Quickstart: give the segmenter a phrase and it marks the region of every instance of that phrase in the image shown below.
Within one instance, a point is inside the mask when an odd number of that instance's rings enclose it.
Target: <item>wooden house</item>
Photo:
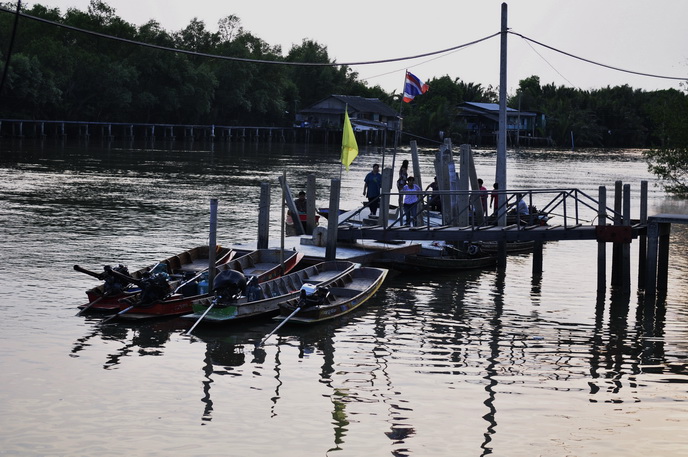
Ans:
[[[396,131],[399,127],[399,113],[378,99],[355,96],[337,95],[332,95],[298,112],[296,116],[296,128],[325,129],[341,130],[344,120],[344,108],[348,105],[348,112],[354,131],[358,132],[367,131]]]
[[[456,119],[460,133],[465,141],[478,145],[485,144],[496,144],[499,127],[499,104],[495,103],[464,102],[458,106]],[[552,140],[541,136],[541,132],[545,131],[546,121],[544,114],[519,110],[507,107],[507,124],[506,129],[508,142],[513,145],[536,145],[540,143],[550,145]]]

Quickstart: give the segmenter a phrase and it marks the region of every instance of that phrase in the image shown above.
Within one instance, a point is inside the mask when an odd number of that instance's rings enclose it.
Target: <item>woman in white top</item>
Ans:
[[[418,194],[410,194],[407,192],[421,192],[421,188],[416,184],[413,176],[408,176],[406,185],[403,187],[402,192],[404,196],[403,206],[406,217],[406,225],[416,225],[417,207],[421,196]]]

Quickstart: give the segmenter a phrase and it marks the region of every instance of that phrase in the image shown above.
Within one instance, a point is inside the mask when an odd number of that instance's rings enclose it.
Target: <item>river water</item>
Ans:
[[[688,455],[688,284],[688,231],[683,227],[672,228],[667,304],[652,315],[643,314],[642,297],[637,294],[637,242],[632,245],[632,294],[626,297],[608,290],[599,301],[596,289],[597,243],[578,240],[545,244],[543,276],[533,279],[531,255],[509,256],[507,270],[443,275],[390,276],[376,296],[354,314],[315,328],[283,327],[259,352],[253,344],[274,328],[272,321],[220,328],[197,327],[194,336],[182,335],[192,322],[177,319],[146,323],[97,326],[100,316],[74,316],[95,280],[72,269],[74,263],[97,271],[107,264],[123,263],[136,268],[208,241],[209,198],[219,198],[218,243],[229,244],[255,240],[260,182],[272,184],[271,239],[280,240],[278,176],[284,171],[293,190],[302,189],[309,172],[317,175],[318,206],[328,206],[330,179],[340,177],[337,146],[276,144],[136,144],[1,140],[0,145],[0,297],[4,314],[0,324],[0,406],[0,455],[15,456],[391,456],[679,456]],[[615,179],[632,185],[632,217],[637,217],[640,181],[649,180],[649,213],[688,213],[687,203],[665,196],[637,151],[596,152],[508,151],[509,188],[578,188],[596,198],[599,185],[606,185],[611,203]],[[383,157],[377,149],[364,150],[342,177],[342,207],[351,209],[360,203],[364,174]],[[478,174],[491,184],[495,161],[494,151],[475,151]],[[420,154],[425,185],[432,176],[433,150]],[[395,162],[410,157],[403,149]],[[580,214],[590,222],[595,214]]]

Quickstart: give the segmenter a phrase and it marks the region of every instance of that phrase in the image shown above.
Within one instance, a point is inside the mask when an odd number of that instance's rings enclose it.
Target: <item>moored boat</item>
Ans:
[[[414,254],[410,255],[398,255],[388,256],[380,260],[379,264],[392,269],[405,272],[415,272],[424,273],[445,272],[478,269],[484,269],[491,268],[497,265],[497,257],[490,255],[482,255],[474,256],[457,254],[444,256],[430,256],[419,254]]]
[[[520,241],[506,242],[506,252],[509,254],[529,252],[533,251],[534,245],[534,241]],[[488,241],[486,242],[480,242],[479,245],[482,252],[490,254],[497,254],[499,247],[498,242],[494,241]]]
[[[119,301],[120,314],[118,317],[129,320],[168,316],[176,316],[193,312],[192,302],[201,299],[212,296],[207,289],[197,282],[198,276],[192,277],[169,283],[170,292],[158,297],[145,297],[145,291]],[[245,287],[249,281],[253,284],[257,284],[277,278],[293,270],[299,263],[303,257],[303,253],[292,251],[282,251],[278,249],[259,249],[234,259],[221,265],[216,268],[216,278],[220,277],[223,273],[227,273],[237,280],[240,287]]]
[[[247,287],[245,293],[238,294],[228,293],[216,288],[215,295],[196,300],[192,303],[193,313],[182,317],[211,322],[226,322],[259,317],[271,317],[279,312],[279,304],[297,297],[303,284],[308,283],[326,286],[354,269],[358,265],[348,261],[325,261],[269,281]]]
[[[112,312],[120,309],[119,300],[135,295],[141,291],[128,277],[138,281],[142,280],[146,275],[162,273],[180,277],[190,273],[195,274],[209,267],[209,245],[195,247],[161,261],[155,264],[130,273],[125,265],[119,265],[111,268],[107,265],[101,273],[91,271],[74,264],[74,270],[87,274],[105,282],[86,291],[89,303],[78,306],[82,310]],[[231,249],[218,246],[216,252],[216,265],[221,265],[231,260],[236,253]]]
[[[288,319],[289,323],[311,324],[333,319],[353,311],[373,296],[381,286],[387,276],[388,270],[383,268],[361,267],[353,270],[326,286],[321,285],[305,284],[297,297],[280,304],[280,315],[274,318],[283,321]]]

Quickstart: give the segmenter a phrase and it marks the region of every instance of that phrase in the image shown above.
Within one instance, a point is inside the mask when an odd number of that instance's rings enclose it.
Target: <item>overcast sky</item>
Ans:
[[[306,37],[326,47],[330,58],[341,63],[368,61],[411,56],[457,46],[500,32],[502,0],[373,0],[363,1],[291,0],[108,0],[107,4],[114,8],[118,16],[135,25],[141,25],[154,18],[168,32],[181,31],[194,18],[204,21],[208,30],[216,31],[218,20],[232,14],[238,16],[244,29],[273,46],[280,45],[285,56],[293,44],[300,44]],[[621,69],[661,76],[688,78],[688,0],[509,0],[508,4],[508,25],[511,31],[573,55]],[[679,88],[680,81],[628,74],[582,62],[528,42],[510,33],[508,37],[507,91],[512,94],[521,80],[532,75],[539,75],[542,85],[551,83],[585,90],[627,84],[634,88],[649,90]],[[406,68],[424,81],[446,75],[469,82],[497,87],[499,83],[500,40],[498,36],[485,42],[444,55],[384,64],[354,66],[360,78],[387,91],[401,91]],[[90,0],[45,0],[36,2],[24,1],[27,6],[35,3],[59,8],[63,14],[70,6],[86,11]]]

